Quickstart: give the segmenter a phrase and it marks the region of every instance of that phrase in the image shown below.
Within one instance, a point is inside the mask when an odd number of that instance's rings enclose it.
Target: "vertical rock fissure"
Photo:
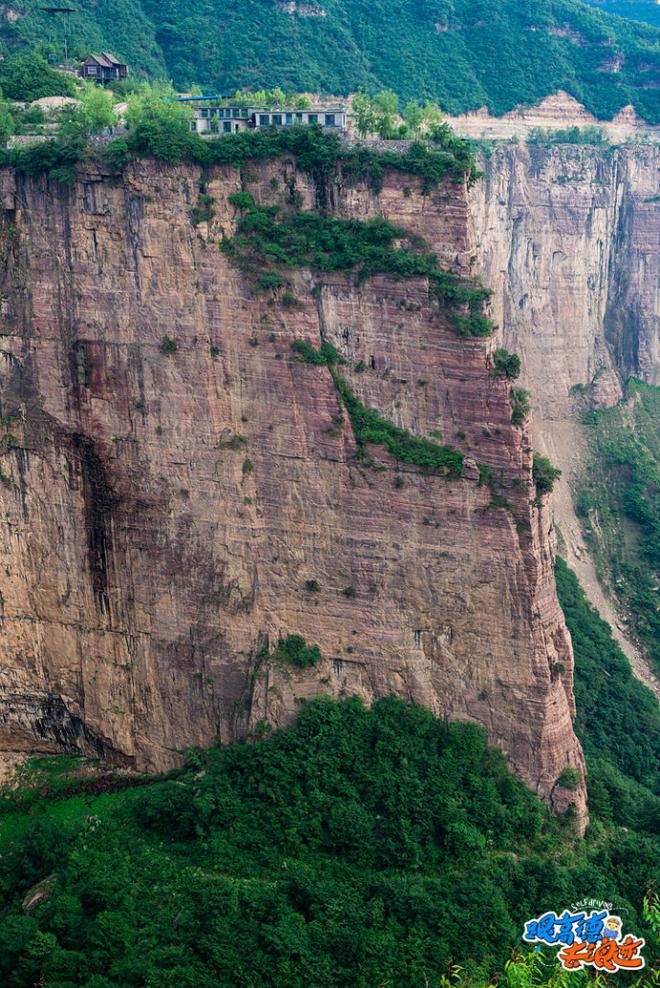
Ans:
[[[75,432],[72,438],[75,450],[79,459],[84,503],[88,561],[93,590],[98,609],[105,618],[111,620],[108,573],[108,560],[112,550],[111,514],[116,502],[115,496],[108,482],[105,469],[96,451],[94,443],[87,437]]]

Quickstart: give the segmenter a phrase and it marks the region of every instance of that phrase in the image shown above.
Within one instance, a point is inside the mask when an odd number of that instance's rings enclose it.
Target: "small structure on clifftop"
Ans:
[[[98,55],[91,55],[83,62],[80,73],[82,78],[101,82],[115,81],[121,79],[126,79],[129,74],[128,66],[120,62],[111,54],[107,52],[103,52]]]
[[[191,129],[202,135],[235,133],[245,130],[315,124],[332,131],[345,131],[347,127],[348,112],[346,107],[334,104],[315,104],[300,108],[289,109],[264,105],[252,105],[216,96],[188,97],[178,97],[178,102],[189,102],[193,106],[194,116],[191,122]]]

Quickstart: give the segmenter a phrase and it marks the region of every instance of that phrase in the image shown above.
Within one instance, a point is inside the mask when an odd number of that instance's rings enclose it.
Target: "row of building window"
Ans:
[[[336,114],[332,113],[321,114],[315,113],[261,113],[257,114],[259,126],[280,125],[290,125],[294,123],[314,123],[323,122],[326,127],[337,127]],[[201,119],[211,119],[216,116],[222,119],[247,119],[249,115],[248,109],[236,108],[227,109],[215,108],[203,108],[199,111]]]
[[[218,108],[203,108],[199,111],[202,118],[208,118],[216,116],[223,118],[245,119],[249,116],[249,112],[247,108],[230,108],[226,109]]]

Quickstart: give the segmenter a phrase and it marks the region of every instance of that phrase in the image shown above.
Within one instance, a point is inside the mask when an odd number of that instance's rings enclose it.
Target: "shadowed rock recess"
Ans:
[[[0,750],[88,750],[145,770],[163,769],[179,761],[179,750],[292,722],[299,701],[320,692],[371,698],[392,694],[422,703],[439,716],[479,722],[519,776],[560,812],[574,802],[582,824],[586,818],[583,756],[573,731],[573,649],[555,593],[550,509],[534,495],[529,423],[513,426],[509,383],[491,374],[492,339],[460,337],[426,281],[287,270],[288,286],[261,293],[218,243],[234,232],[239,215],[228,196],[245,190],[258,202],[311,208],[323,200],[338,218],[385,217],[423,238],[445,266],[467,275],[474,253],[466,185],[447,183],[424,196],[415,177],[388,171],[380,194],[337,170],[321,192],[290,158],[209,170],[144,161],[131,164],[120,179],[90,167],[71,187],[3,174],[1,374],[3,422],[9,422],[1,449],[2,659],[0,666]],[[369,445],[362,457],[332,373],[340,373],[361,403],[412,434],[455,446],[464,456],[462,475],[452,480],[394,460],[383,445]],[[322,658],[302,669],[275,658],[278,640],[294,634],[319,647]],[[305,362],[291,345],[296,340],[333,345],[345,361],[340,370]],[[574,791],[556,785],[568,764],[579,768],[582,781]]]

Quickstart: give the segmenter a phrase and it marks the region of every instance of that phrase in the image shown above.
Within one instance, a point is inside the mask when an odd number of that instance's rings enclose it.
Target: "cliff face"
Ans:
[[[483,164],[485,178],[475,186],[471,198],[473,230],[484,280],[495,290],[494,307],[506,348],[520,353],[523,368],[522,383],[532,391],[536,446],[564,472],[552,503],[566,545],[562,549],[593,603],[607,619],[639,678],[660,696],[660,685],[631,640],[599,583],[574,507],[573,495],[581,486],[590,455],[579,424],[579,412],[592,402],[603,407],[618,403],[622,395],[621,385],[631,374],[660,385],[660,341],[658,207],[659,148],[643,145],[607,150],[568,146],[552,148],[520,146],[497,149]]]
[[[505,345],[521,354],[525,376],[542,419],[562,419],[573,414],[576,402],[570,390],[577,385],[590,389],[597,402],[615,403],[621,395],[616,373],[638,376],[653,384],[660,383],[660,309],[658,303],[658,177],[660,150],[650,145],[630,146],[610,151],[581,147],[520,147],[497,148],[483,164],[485,176],[472,193],[472,217],[484,281],[495,290],[495,315],[503,330]]]
[[[375,697],[392,693],[423,703],[439,715],[479,721],[519,775],[560,810],[573,801],[584,818],[585,786],[572,793],[554,785],[565,764],[584,765],[572,727],[572,649],[554,590],[550,511],[532,505],[530,434],[512,426],[508,387],[489,373],[490,341],[458,339],[423,283],[380,277],[358,284],[342,275],[292,274],[294,305],[256,294],[217,247],[221,231],[231,234],[236,217],[226,197],[243,188],[260,201],[282,202],[295,190],[309,208],[319,192],[288,160],[212,170],[204,193],[215,198],[213,221],[194,227],[190,217],[199,197],[199,169],[143,163],[132,165],[120,181],[92,170],[70,188],[4,175],[2,245],[2,451],[0,750],[96,750],[121,763],[154,770],[170,766],[181,749],[291,721],[299,699],[321,692]],[[467,455],[462,479],[450,481],[397,465],[381,447],[372,447],[373,468],[354,460],[355,441],[328,368],[301,363],[290,350],[295,338],[332,342],[349,363],[342,371],[363,402],[420,436],[438,430]],[[363,218],[380,213],[424,235],[445,261],[464,269],[473,254],[466,189],[449,185],[424,198],[412,178],[392,173],[379,196],[336,177],[327,193],[336,214]],[[322,649],[323,662],[301,671],[264,658],[263,648],[294,632]],[[488,486],[479,486],[476,460],[492,468],[511,507],[494,506]],[[175,353],[161,352],[164,335],[177,342]]]

